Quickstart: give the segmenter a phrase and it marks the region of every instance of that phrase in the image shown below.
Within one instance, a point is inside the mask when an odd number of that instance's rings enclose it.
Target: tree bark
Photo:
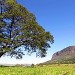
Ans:
[[[12,27],[14,23],[14,17],[12,17],[12,19],[10,29],[10,38],[12,38]]]
[[[2,16],[2,3],[1,5],[1,12],[0,12]]]
[[[4,54],[6,53],[4,52],[0,52],[0,57]]]

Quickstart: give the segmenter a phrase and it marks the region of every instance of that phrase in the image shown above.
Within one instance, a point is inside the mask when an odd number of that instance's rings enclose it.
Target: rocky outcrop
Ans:
[[[64,48],[64,49],[57,52],[53,54],[52,59],[43,63],[40,63],[44,65],[51,64],[60,64],[58,63],[63,64],[75,64],[75,46],[71,46]]]
[[[70,46],[66,48],[53,54],[51,61],[52,60],[59,60],[66,59],[64,60],[69,59],[75,57],[75,46]]]

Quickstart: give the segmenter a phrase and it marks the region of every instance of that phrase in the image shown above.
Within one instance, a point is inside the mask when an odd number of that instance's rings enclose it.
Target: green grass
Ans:
[[[61,65],[62,64],[58,65],[53,65],[41,66],[37,66],[33,68],[31,67],[0,67],[0,75],[75,75],[75,64],[67,64],[69,65],[65,64]]]

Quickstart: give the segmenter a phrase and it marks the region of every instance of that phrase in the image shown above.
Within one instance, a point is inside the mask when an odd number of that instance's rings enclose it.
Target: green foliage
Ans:
[[[57,65],[64,64],[75,64],[75,57],[71,57],[64,59],[52,60],[42,63],[38,64],[40,65],[44,65],[45,63],[45,65],[54,64],[59,64]]]
[[[33,64],[31,64],[31,66],[33,69],[35,65]]]
[[[24,46],[25,50],[29,53],[37,52],[37,56],[45,57],[47,53],[47,49],[50,48],[50,44],[52,44],[54,42],[53,37],[51,34],[51,33],[45,31],[45,29],[36,22],[36,20],[35,16],[31,13],[24,7],[22,5],[18,4],[16,0],[0,0],[0,8],[1,6],[0,11],[0,51],[5,53],[8,52],[9,52],[11,56],[14,56],[15,54],[16,58],[22,58],[22,55],[24,55],[22,50],[21,49],[15,50],[17,48],[21,46]],[[1,54],[0,57],[2,56]]]
[[[75,64],[67,64],[69,65],[64,64],[62,65],[61,63],[59,67],[56,63],[56,65],[47,65],[49,66],[44,65],[43,67],[37,66],[33,68],[29,67],[0,67],[0,75],[75,75]]]

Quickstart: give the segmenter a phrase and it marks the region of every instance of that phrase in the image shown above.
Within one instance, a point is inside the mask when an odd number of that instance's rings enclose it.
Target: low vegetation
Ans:
[[[44,65],[40,66],[28,67],[16,67],[18,66],[14,67],[0,67],[0,75],[75,75],[75,64],[59,64],[61,65],[57,64],[53,64],[55,65]]]

